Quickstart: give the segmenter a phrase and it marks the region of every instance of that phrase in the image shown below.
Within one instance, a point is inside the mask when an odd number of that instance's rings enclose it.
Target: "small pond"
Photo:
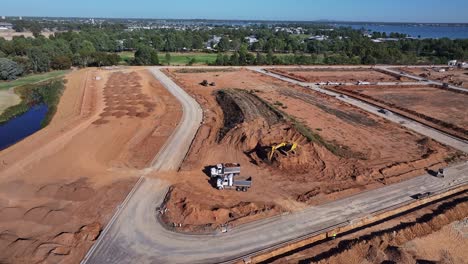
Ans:
[[[48,106],[45,104],[41,104],[32,107],[25,113],[12,119],[5,123],[0,125],[0,150],[4,149],[10,146],[34,133],[42,128],[41,124],[47,114],[48,110]]]

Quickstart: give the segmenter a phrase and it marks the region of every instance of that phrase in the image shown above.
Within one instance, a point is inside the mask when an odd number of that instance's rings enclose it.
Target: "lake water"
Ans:
[[[0,150],[4,149],[8,147],[30,135],[34,133],[42,128],[41,124],[45,117],[48,111],[48,105],[42,104],[33,107],[23,114],[10,120],[4,124],[0,125]]]
[[[384,32],[388,34],[393,32],[402,33],[406,34],[412,37],[431,38],[439,38],[462,39],[468,39],[468,25],[461,25],[457,26],[451,25],[431,25],[409,24],[403,24],[399,25],[391,24],[337,24],[334,26],[348,26],[354,29],[359,29],[363,28],[375,32]]]

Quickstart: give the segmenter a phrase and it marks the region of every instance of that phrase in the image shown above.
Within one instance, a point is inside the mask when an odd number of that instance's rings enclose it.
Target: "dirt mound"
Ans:
[[[163,214],[162,219],[170,229],[176,226],[178,231],[193,232],[208,232],[216,229],[223,225],[234,226],[267,217],[279,214],[282,210],[279,206],[272,203],[256,202],[245,202],[233,203],[221,195],[194,194],[192,190],[186,189],[191,187],[184,184],[179,184],[172,187],[166,198],[165,205],[167,212]],[[215,205],[209,201],[218,201]]]
[[[236,147],[246,153],[254,164],[261,166],[273,166],[281,170],[287,171],[298,174],[303,174],[312,171],[316,171],[323,172],[329,162],[339,162],[340,158],[333,154],[325,147],[313,142],[307,138],[294,127],[281,112],[258,97],[252,92],[236,89],[228,89],[217,92],[217,101],[223,110],[224,118],[224,126],[219,130],[218,137],[218,142]],[[288,152],[282,152],[278,151],[271,154],[272,147],[282,143],[298,144],[297,150]],[[341,178],[344,171],[353,173],[353,177],[357,177],[355,169],[345,165],[340,167],[345,169],[338,174]]]

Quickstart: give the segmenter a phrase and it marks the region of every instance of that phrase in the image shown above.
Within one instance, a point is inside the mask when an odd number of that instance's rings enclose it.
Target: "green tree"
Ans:
[[[23,70],[21,66],[15,62],[9,59],[5,58],[0,58],[0,79],[3,80],[13,80],[15,79],[23,73]]]
[[[50,60],[46,53],[42,51],[43,50],[38,47],[32,47],[28,52],[28,57],[30,61],[32,70],[34,72],[45,72],[49,71],[50,67]]]
[[[87,67],[90,62],[91,62],[92,58],[92,56],[96,50],[92,42],[86,40],[82,42],[78,51],[79,55],[80,55],[81,59],[82,66]]]
[[[138,65],[158,65],[159,63],[159,58],[157,52],[153,49],[147,46],[142,45],[137,49],[133,63],[133,64]]]
[[[171,61],[171,57],[170,53],[167,52],[165,55],[165,62],[168,64],[166,65],[170,65]]]
[[[217,46],[217,50],[221,52],[228,51],[232,48],[231,47],[229,39],[225,37],[222,37],[220,41]]]
[[[57,70],[63,70],[70,69],[70,68],[72,65],[72,60],[67,56],[65,56],[61,55],[63,56],[58,56],[53,58],[51,62],[51,68]]]

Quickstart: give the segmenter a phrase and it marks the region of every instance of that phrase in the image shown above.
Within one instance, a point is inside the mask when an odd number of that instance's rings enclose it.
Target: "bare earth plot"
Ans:
[[[333,98],[244,69],[168,69],[168,73],[179,85],[187,90],[204,108],[205,118],[183,166],[182,172],[169,197],[167,204],[169,210],[165,217],[166,222],[181,224],[181,231],[203,231],[212,230],[222,224],[236,225],[283,212],[299,210],[309,205],[318,204],[423,174],[426,168],[435,168],[446,165],[446,160],[457,159],[458,155],[455,151],[440,144]],[[207,175],[203,171],[207,165],[212,165],[221,162],[241,162],[243,175],[253,177],[253,187],[246,193],[219,191],[210,186]],[[297,153],[286,155],[276,153],[271,162],[266,157],[271,146],[283,142],[294,142],[300,144]],[[199,84],[205,79],[214,86],[203,86]]]
[[[5,263],[78,263],[83,257],[113,214],[116,207],[125,197],[141,173],[140,169],[145,167],[153,158],[176,126],[181,114],[180,106],[176,99],[170,94],[145,70],[133,69],[118,71],[105,71],[94,69],[86,69],[70,73],[66,77],[68,81],[56,115],[49,126],[11,147],[0,152],[0,252],[0,262]]]
[[[407,73],[425,78],[432,80],[437,81],[444,83],[448,83],[459,87],[468,88],[468,69],[446,68],[435,68],[427,67],[425,68],[406,67],[398,69]]]
[[[418,121],[435,127],[450,134],[466,139],[468,138],[468,106],[467,108],[468,93],[460,92],[433,86],[343,86],[339,87],[329,88],[339,92],[358,97],[363,100],[381,105],[385,108],[401,113],[417,120]]]
[[[295,79],[300,81],[313,83],[324,82],[353,83],[357,83],[358,81],[367,82],[387,82],[408,81],[409,79],[397,77],[378,71],[378,69],[374,69],[367,67],[360,68],[347,69],[331,68],[281,68],[269,69],[269,71]]]

